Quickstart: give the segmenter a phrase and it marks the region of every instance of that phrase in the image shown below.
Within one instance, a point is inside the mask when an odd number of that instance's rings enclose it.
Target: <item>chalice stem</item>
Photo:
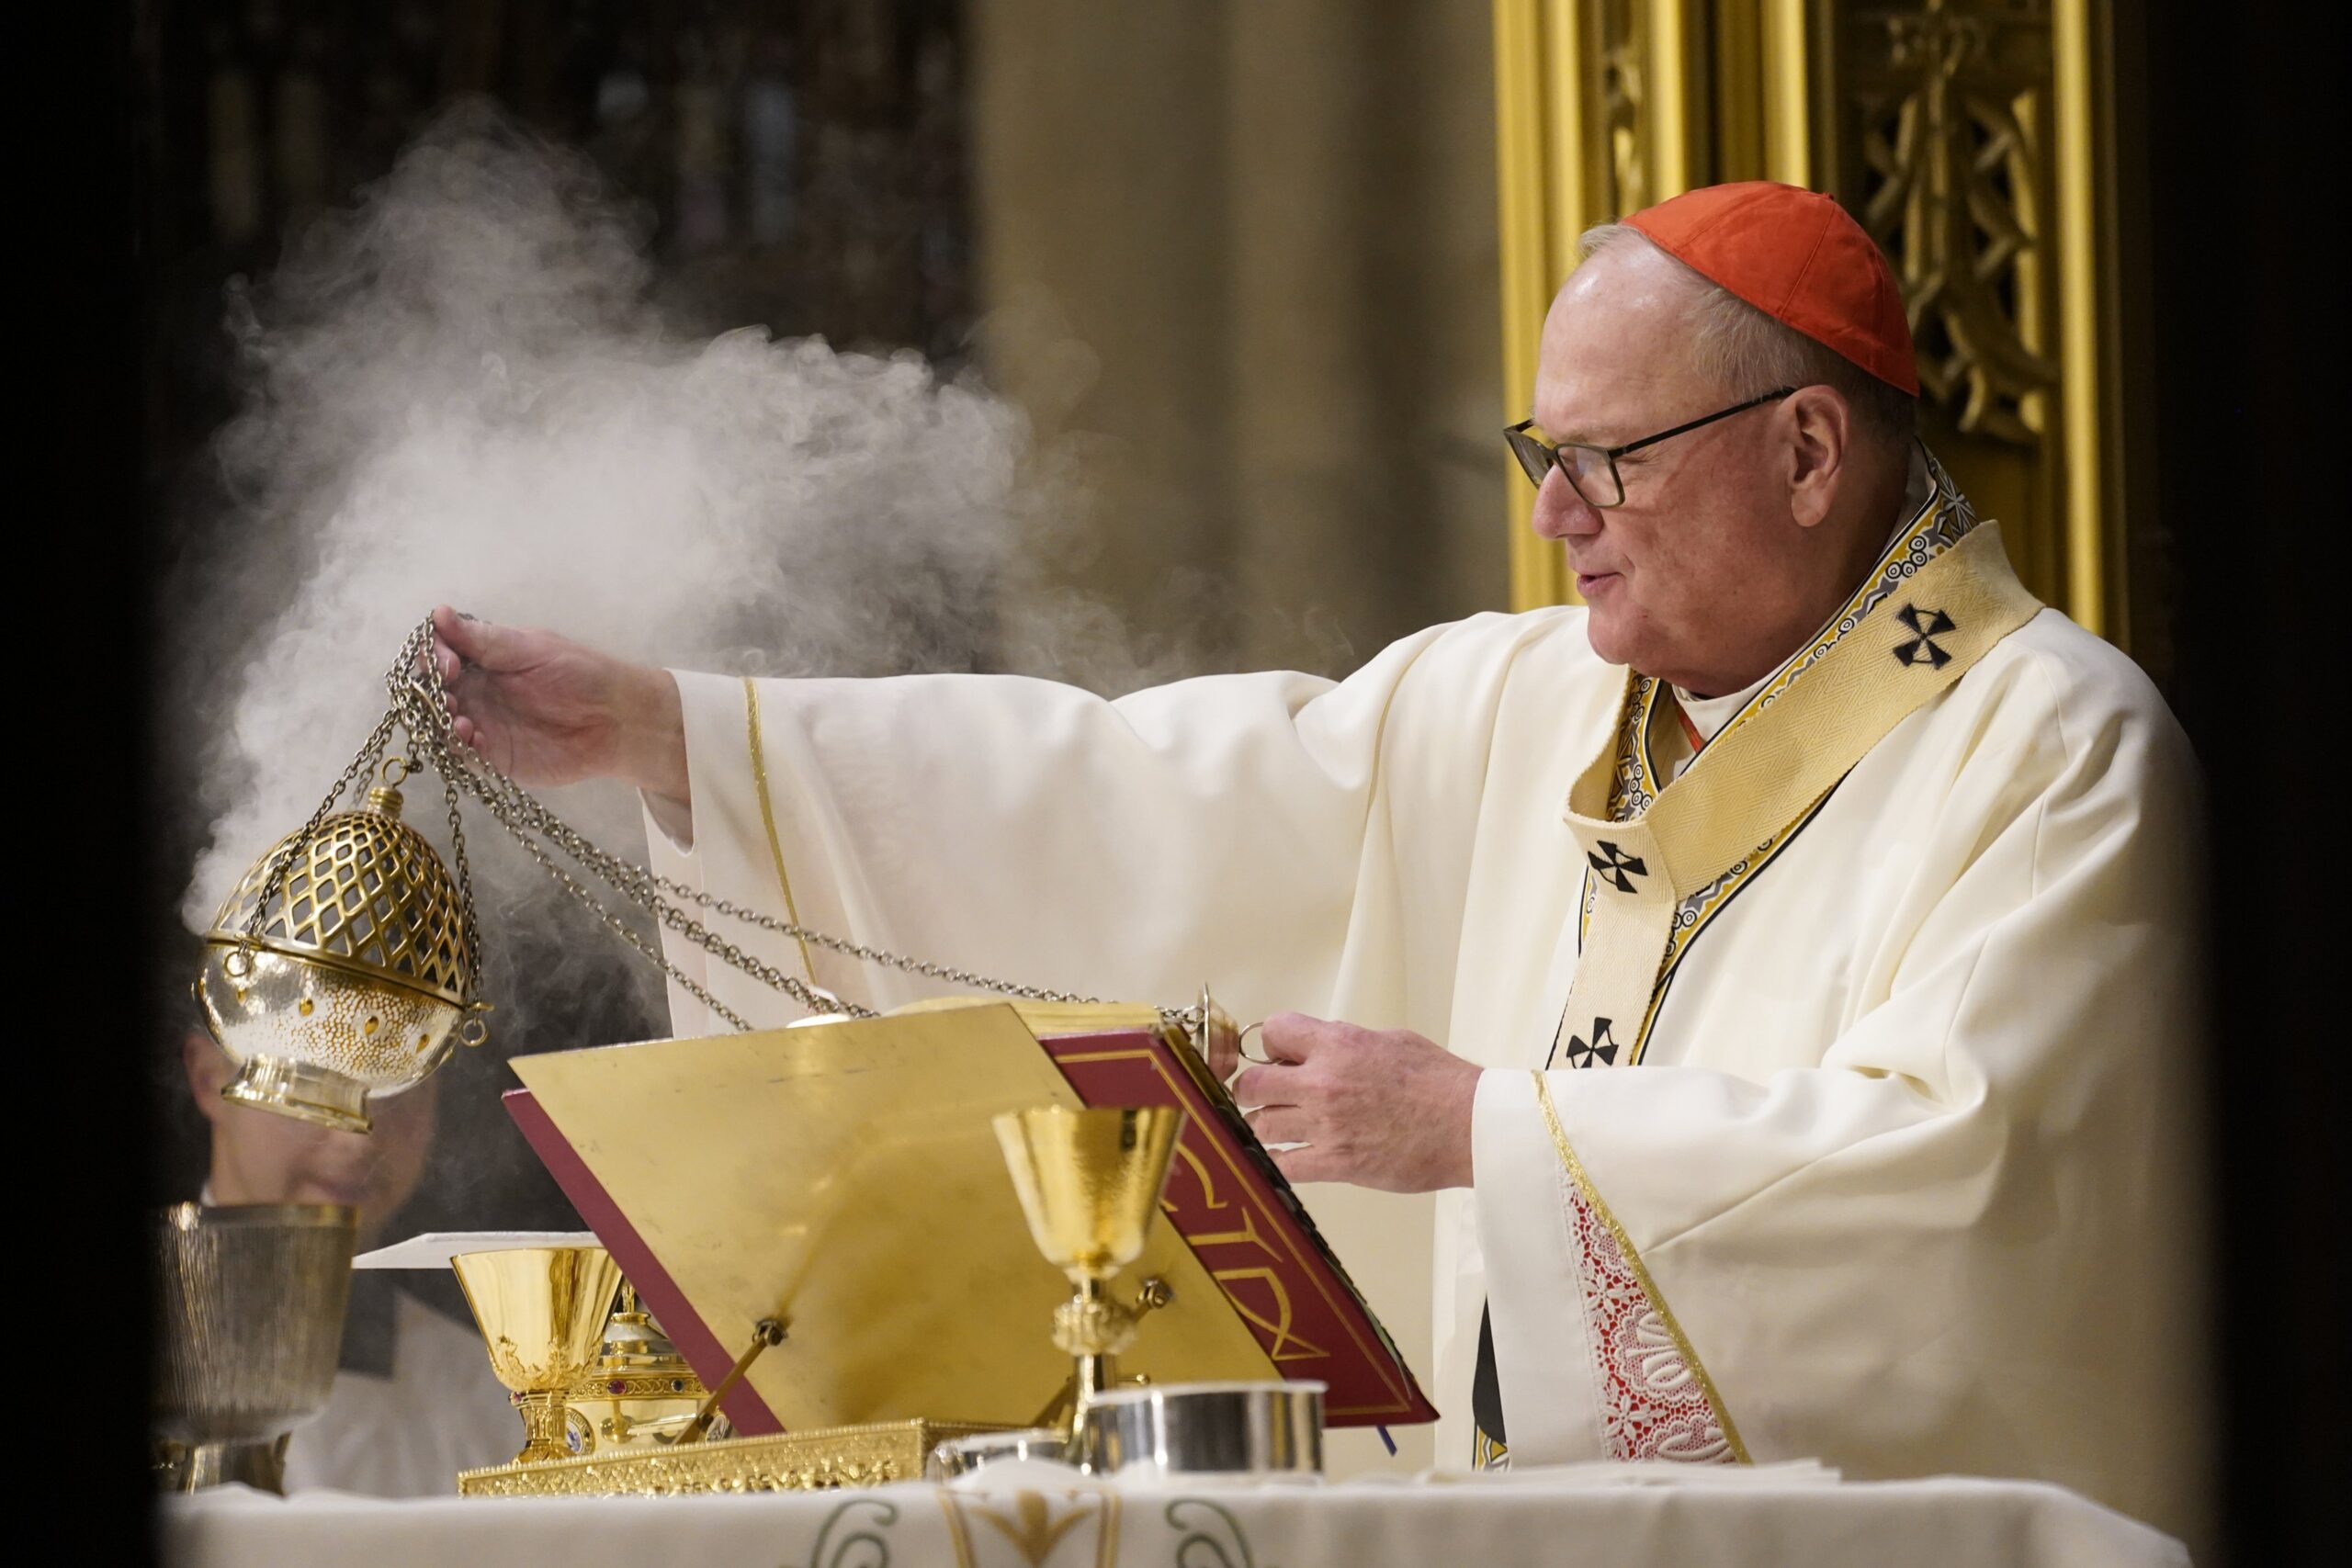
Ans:
[[[1076,1362],[1078,1376],[1077,1408],[1082,1412],[1115,1380],[1112,1356],[1107,1353],[1078,1356]]]
[[[560,1389],[517,1393],[514,1398],[524,1423],[526,1442],[513,1462],[526,1463],[571,1458],[567,1438],[565,1393]]]
[[[1074,1303],[1080,1310],[1076,1319],[1080,1330],[1073,1346],[1076,1380],[1075,1413],[1081,1416],[1094,1400],[1114,1382],[1114,1344],[1109,1342],[1115,1330],[1104,1313],[1111,1304],[1104,1280],[1089,1277],[1078,1282]]]

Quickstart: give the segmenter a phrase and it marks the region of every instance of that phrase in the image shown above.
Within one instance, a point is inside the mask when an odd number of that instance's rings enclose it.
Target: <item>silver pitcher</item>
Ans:
[[[188,1491],[234,1481],[281,1493],[286,1440],[292,1428],[323,1410],[334,1382],[344,1328],[356,1236],[356,1210],[340,1205],[247,1205],[215,1207],[183,1202],[156,1216],[155,1332],[158,1337],[152,1414],[159,1483],[167,1490]]]

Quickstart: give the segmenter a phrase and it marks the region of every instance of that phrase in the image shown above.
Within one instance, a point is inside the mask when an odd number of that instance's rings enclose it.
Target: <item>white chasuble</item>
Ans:
[[[1967,1472],[2050,1479],[2178,1532],[2200,1528],[2202,1383],[2190,888],[2196,783],[2185,739],[2131,661],[2029,597],[1941,473],[1849,604],[1666,784],[1649,743],[1663,689],[1596,657],[1579,607],[1477,616],[1398,641],[1342,682],[1282,672],[1194,679],[1114,700],[1014,676],[757,681],[681,673],[694,805],[690,848],[649,824],[655,868],[708,894],[870,943],[1003,978],[1125,1000],[1183,1004],[1204,980],[1244,1020],[1286,1009],[1422,1033],[1478,1064],[1474,1190],[1440,1197],[1435,1318],[1441,1457],[1466,1463],[1478,1330],[1489,1319],[1510,1461],[1819,1459],[1860,1477]],[[752,930],[745,949],[877,1008],[936,995],[940,985]],[[784,998],[672,939],[672,961],[755,1023],[791,1017]],[[673,987],[673,1028],[718,1033],[725,1022]]]

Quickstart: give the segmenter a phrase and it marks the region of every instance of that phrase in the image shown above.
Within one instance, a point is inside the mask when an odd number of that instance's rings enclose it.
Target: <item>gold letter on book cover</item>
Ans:
[[[1270,1358],[1276,1362],[1325,1358],[1329,1352],[1290,1331],[1295,1313],[1284,1283],[1272,1269],[1261,1268],[1217,1270],[1214,1276],[1237,1311],[1248,1321],[1273,1335],[1273,1343],[1269,1349]],[[1251,1305],[1236,1285],[1250,1280],[1262,1280],[1272,1292],[1274,1315],[1271,1318]]]

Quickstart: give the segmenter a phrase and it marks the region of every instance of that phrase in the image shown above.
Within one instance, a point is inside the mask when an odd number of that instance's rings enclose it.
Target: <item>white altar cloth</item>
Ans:
[[[1970,1479],[1841,1483],[1804,1468],[1694,1471],[1679,1467],[1579,1466],[1501,1478],[1374,1479],[1328,1485],[1097,1489],[1076,1485],[906,1483],[860,1492],[652,1498],[378,1500],[316,1493],[284,1500],[236,1488],[167,1501],[161,1514],[166,1562],[180,1568],[494,1564],[499,1568],[640,1568],[646,1563],[691,1562],[701,1568],[1464,1568],[1499,1564],[1804,1565],[1826,1568],[2184,1568],[2190,1559],[2179,1542],[2071,1493],[2041,1483]]]

